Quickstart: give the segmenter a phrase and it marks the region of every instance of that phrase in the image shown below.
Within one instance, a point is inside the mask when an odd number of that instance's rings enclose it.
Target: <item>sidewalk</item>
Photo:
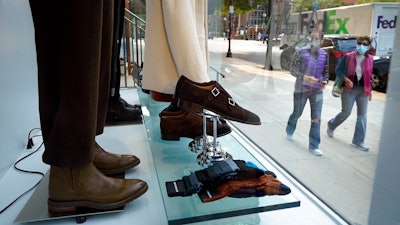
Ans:
[[[232,58],[225,58],[225,41],[217,39],[209,41],[211,66],[227,76],[219,81],[241,106],[253,111],[261,117],[262,126],[254,126],[237,123],[234,124],[291,174],[329,205],[350,220],[358,224],[367,224],[380,136],[386,94],[373,91],[373,99],[369,104],[366,144],[371,148],[368,152],[363,152],[351,146],[356,118],[356,107],[353,108],[353,113],[335,132],[335,138],[329,138],[326,133],[327,121],[336,115],[340,110],[341,105],[340,98],[335,98],[331,95],[332,81],[327,87],[324,93],[324,102],[321,121],[321,141],[320,148],[325,154],[321,157],[317,157],[308,152],[308,135],[310,124],[310,116],[309,105],[307,105],[298,123],[293,142],[286,140],[285,131],[287,120],[292,110],[292,93],[295,79],[286,71],[277,70],[271,71],[263,70],[266,46],[254,41],[232,40]]]

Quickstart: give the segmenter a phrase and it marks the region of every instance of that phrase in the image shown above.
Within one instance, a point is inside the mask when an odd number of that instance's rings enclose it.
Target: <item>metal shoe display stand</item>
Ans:
[[[232,157],[221,147],[221,143],[217,141],[217,124],[219,121],[219,116],[208,113],[206,110],[203,110],[202,116],[203,118],[203,135],[195,138],[194,140],[189,143],[189,148],[191,151],[196,153],[201,152],[197,157],[197,163],[202,166],[209,166],[213,164],[213,162],[218,161],[225,160]],[[207,135],[207,118],[211,118],[213,122],[213,136]]]
[[[149,141],[151,151],[163,200],[164,206],[169,224],[182,224],[203,222],[212,223],[212,220],[223,219],[226,223],[219,220],[217,224],[238,224],[238,216],[244,216],[239,218],[241,224],[257,224],[259,219],[256,213],[295,207],[300,206],[300,201],[290,194],[281,196],[276,195],[272,196],[241,198],[235,198],[227,197],[213,202],[203,203],[197,194],[185,197],[169,197],[166,188],[166,182],[173,181],[180,179],[184,176],[211,165],[216,161],[228,159],[238,159],[252,162],[260,168],[267,170],[266,165],[261,165],[256,156],[245,148],[234,136],[230,134],[217,138],[217,125],[219,117],[203,110],[203,135],[194,139],[182,138],[178,141],[166,141],[161,139],[160,124],[160,120],[159,113],[171,103],[160,102],[156,102],[148,95],[138,90],[141,103],[143,110],[143,118]],[[213,121],[213,136],[206,135],[206,121],[210,117]],[[196,156],[194,153],[200,153]]]

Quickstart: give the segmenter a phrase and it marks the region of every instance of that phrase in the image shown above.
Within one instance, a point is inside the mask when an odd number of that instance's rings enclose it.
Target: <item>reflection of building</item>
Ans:
[[[257,6],[257,8],[253,11],[249,13],[242,15],[242,20],[244,25],[242,27],[244,26],[246,34],[249,39],[257,39],[257,35],[260,31],[263,34],[267,33],[267,28],[268,14],[268,7],[266,6]]]
[[[240,15],[237,21],[238,23],[235,28],[236,29],[235,38],[246,38],[246,36],[250,39],[256,39],[258,32],[267,33],[268,28],[266,27],[268,22],[269,16],[269,12],[268,5],[258,5],[252,12]],[[276,34],[284,33],[286,28],[286,19],[290,13],[291,7],[293,0],[272,0],[273,6],[273,13],[275,13],[275,27],[276,29],[274,33]]]
[[[268,4],[265,5],[259,5],[255,7],[253,11],[243,14],[239,15],[235,12],[232,16],[232,31],[234,34],[234,38],[241,39],[247,39],[256,40],[258,32],[265,34],[269,33],[268,29],[269,11]],[[273,13],[275,13],[275,30],[274,34],[277,35],[285,32],[286,26],[286,18],[288,18],[293,0],[271,0],[273,4]],[[229,19],[228,15],[224,16],[218,13],[214,13],[209,15],[208,20],[209,32],[214,36],[219,37],[223,36],[223,32],[228,33]]]

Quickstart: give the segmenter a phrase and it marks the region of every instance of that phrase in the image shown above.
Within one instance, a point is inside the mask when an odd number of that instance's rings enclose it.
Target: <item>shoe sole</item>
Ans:
[[[171,141],[180,141],[180,138],[187,138],[194,139],[198,137],[203,136],[203,134],[202,134],[195,136],[190,136],[190,137],[182,135],[183,136],[181,136],[174,134],[169,134],[161,133],[161,138],[162,140]],[[221,137],[230,134],[232,130],[230,130],[227,132],[217,134],[217,137]],[[213,135],[211,134],[206,134],[209,135]]]
[[[198,137],[203,136],[203,130],[204,128],[202,123],[201,126],[196,126],[188,125],[189,128],[185,128],[184,130],[192,130],[189,132],[185,132],[178,129],[179,130],[174,130],[165,128],[165,127],[169,127],[172,125],[165,125],[167,124],[171,124],[171,122],[164,122],[163,124],[163,121],[168,121],[173,119],[165,119],[165,120],[162,118],[168,118],[168,116],[166,116],[160,115],[160,120],[161,139],[167,141],[180,141],[180,137],[185,138],[194,139]],[[226,127],[219,127],[217,124],[217,137],[221,137],[231,133],[232,131],[231,127],[230,126],[226,124]],[[213,134],[213,128],[209,127],[213,127],[213,125],[209,126],[209,122],[207,119],[207,135],[212,136]],[[191,124],[190,120],[183,120],[186,122],[179,122],[180,126],[185,126],[185,124]],[[200,119],[203,121],[203,118]]]
[[[100,210],[114,210],[124,206],[129,203],[136,199],[145,193],[148,189],[148,185],[146,183],[139,191],[132,195],[128,197],[117,202],[109,203],[102,203],[86,201],[73,201],[57,202],[49,200],[48,201],[48,211],[52,213],[59,213],[76,212],[78,207],[85,207]]]
[[[220,115],[223,118],[234,121],[246,124],[257,125],[261,125],[261,122],[259,121],[251,121],[243,120],[233,117],[230,116],[224,113],[209,107],[197,104],[197,103],[190,102],[185,100],[180,100],[179,98],[178,102],[178,106],[188,111],[196,112],[198,113],[202,113],[203,111],[203,109],[208,110]]]
[[[322,151],[321,153],[314,153],[313,149],[309,149],[309,150],[313,155],[318,156],[322,156],[323,155]]]
[[[359,149],[363,151],[367,151],[370,149],[368,148],[363,148],[355,144],[351,144],[352,146]]]
[[[173,134],[169,134],[161,133],[161,138],[162,140],[171,141],[180,141],[181,136]]]
[[[334,138],[334,134],[332,130],[332,132],[329,132],[327,129],[327,134],[330,138]]]

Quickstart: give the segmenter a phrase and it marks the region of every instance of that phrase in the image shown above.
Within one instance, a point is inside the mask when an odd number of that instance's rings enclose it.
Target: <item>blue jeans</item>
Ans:
[[[323,100],[323,91],[305,91],[307,92],[294,93],[293,98],[294,96],[294,104],[293,111],[289,118],[286,129],[286,133],[289,135],[293,134],[296,128],[297,122],[302,114],[307,101],[308,99],[310,103],[311,113],[311,125],[309,135],[309,149],[318,149],[320,142],[320,125],[321,115]]]
[[[369,97],[364,95],[364,91],[363,87],[355,86],[351,91],[343,90],[341,97],[342,106],[342,110],[337,116],[332,119],[328,121],[328,125],[329,129],[335,130],[338,126],[344,122],[350,115],[354,104],[356,101],[357,107],[357,119],[354,133],[352,143],[359,144],[364,143],[366,133],[367,119],[367,112]]]

